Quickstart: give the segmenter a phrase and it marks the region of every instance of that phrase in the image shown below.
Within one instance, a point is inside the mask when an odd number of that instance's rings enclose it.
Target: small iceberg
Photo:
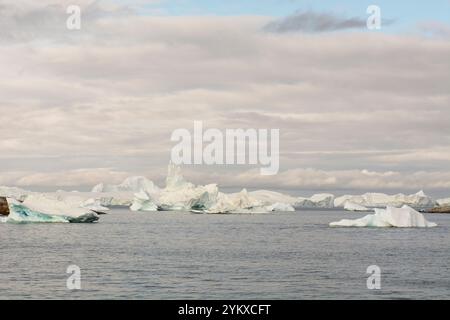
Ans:
[[[405,204],[403,207],[399,208],[388,206],[384,209],[374,209],[376,213],[367,215],[362,218],[353,220],[345,219],[335,222],[330,223],[329,226],[334,227],[396,227],[401,228],[424,227],[436,227],[437,223],[428,222],[423,215]]]
[[[360,204],[356,204],[350,201],[346,201],[345,206],[344,204],[344,209],[348,211],[362,212],[367,211],[371,211],[371,210],[364,206],[358,205]]]
[[[80,207],[74,207],[64,202],[49,198],[42,195],[28,195],[24,202],[20,202],[14,199],[10,198],[7,199],[9,211],[9,215],[7,217],[2,219],[2,222],[15,223],[88,223],[97,221],[99,218],[97,214],[91,210]]]

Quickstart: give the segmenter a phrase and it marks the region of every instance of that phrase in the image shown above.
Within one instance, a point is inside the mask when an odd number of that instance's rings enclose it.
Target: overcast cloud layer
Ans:
[[[267,25],[274,22],[274,18],[255,16],[223,17],[199,17],[137,16],[131,8],[85,2],[81,31],[70,31],[65,28],[65,5],[58,1],[0,1],[0,108],[2,123],[0,130],[0,184],[17,185],[24,187],[59,186],[70,188],[92,185],[100,181],[117,182],[129,175],[140,174],[161,182],[170,158],[170,134],[177,128],[192,129],[194,120],[202,120],[208,128],[280,128],[281,173],[274,177],[261,177],[257,168],[239,167],[196,167],[186,168],[189,177],[201,183],[217,182],[224,186],[299,189],[328,189],[445,190],[450,187],[450,40],[444,34],[447,27],[439,25],[440,36],[397,35],[372,32],[306,33],[287,33],[267,32]],[[428,22],[421,27],[436,30],[436,26]]]

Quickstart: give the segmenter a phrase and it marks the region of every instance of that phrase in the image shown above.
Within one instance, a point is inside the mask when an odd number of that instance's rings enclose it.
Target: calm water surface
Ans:
[[[329,228],[328,223],[345,217],[354,218],[364,215],[339,211],[299,211],[294,213],[242,215],[202,215],[187,213],[132,213],[125,209],[114,209],[95,224],[29,224],[17,225],[0,223],[0,299],[24,298],[41,299],[324,299],[448,299],[450,295],[450,215],[426,215],[427,219],[438,223],[439,227],[431,229],[383,229]],[[66,268],[73,263],[81,268],[82,290],[70,292],[66,287]],[[377,265],[382,269],[381,290],[368,290],[366,286],[368,265]]]

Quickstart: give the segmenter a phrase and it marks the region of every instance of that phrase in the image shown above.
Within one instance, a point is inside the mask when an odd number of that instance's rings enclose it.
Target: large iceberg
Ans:
[[[334,200],[334,207],[344,207],[346,202],[349,201],[355,204],[367,207],[381,207],[390,206],[399,207],[403,205],[407,205],[416,208],[420,208],[433,207],[436,203],[433,199],[427,196],[423,191],[419,191],[418,193],[410,195],[405,195],[401,193],[394,195],[389,195],[381,193],[368,193],[361,195],[346,195],[338,197]]]
[[[162,189],[154,189],[149,191],[141,190],[135,193],[130,209],[134,211],[191,211],[201,213],[263,213],[277,211],[291,211],[295,210],[289,203],[285,203],[281,201],[271,201],[271,199],[265,198],[264,193],[270,197],[280,199],[281,194],[265,191],[257,191],[250,194],[245,188],[241,192],[228,194],[220,192],[216,184],[203,185],[197,186],[185,180],[181,173],[181,168],[169,163],[168,174],[166,180],[166,187]],[[288,200],[294,201],[295,197]]]
[[[401,228],[414,227],[434,227],[438,225],[427,221],[423,215],[405,204],[403,207],[399,208],[388,206],[384,209],[374,209],[376,213],[367,215],[362,218],[353,220],[348,219],[344,219],[337,222],[332,222],[328,225],[332,227],[340,226],[338,227],[397,227]]]
[[[35,195],[28,195],[24,202],[20,202],[12,198],[8,198],[9,214],[3,221],[4,222],[18,223],[31,222],[47,223],[50,222],[64,222],[81,223],[94,222],[99,219],[97,214],[93,211],[85,208],[73,206],[65,202],[57,200],[44,195],[39,194]]]

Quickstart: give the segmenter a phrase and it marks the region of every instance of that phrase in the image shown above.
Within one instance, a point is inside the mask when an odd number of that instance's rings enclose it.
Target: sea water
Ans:
[[[345,218],[357,218],[365,215],[337,210],[321,211],[317,210],[282,213],[235,215],[211,215],[182,212],[131,212],[127,209],[112,209],[108,215],[103,215],[97,224],[0,224],[0,299],[429,299],[448,298],[450,294],[450,215],[426,215],[427,220],[437,222],[439,226],[431,229],[423,228],[400,229],[392,228],[330,228],[327,223]],[[80,268],[81,290],[68,290],[66,283],[71,274],[65,273],[71,264]],[[368,290],[366,268],[374,265],[380,268],[380,289]]]

